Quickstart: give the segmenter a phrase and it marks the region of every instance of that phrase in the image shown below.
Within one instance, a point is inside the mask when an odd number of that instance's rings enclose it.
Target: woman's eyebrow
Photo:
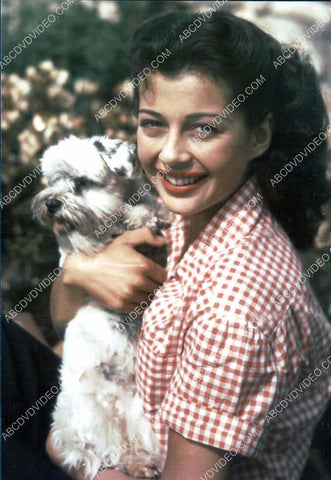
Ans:
[[[149,109],[140,109],[138,113],[146,113],[157,117],[161,117],[163,116],[159,113]]]
[[[185,116],[185,119],[189,119],[190,120],[208,116],[209,117],[215,117],[219,115],[219,113],[205,112],[194,112],[196,113],[192,113]],[[141,109],[140,108],[139,113],[146,113],[154,116],[160,118],[162,118],[162,115],[159,113],[155,111],[148,109]]]
[[[204,117],[215,117],[219,115],[219,113],[215,112],[198,112],[190,114],[189,114],[185,117],[188,119],[194,119]]]

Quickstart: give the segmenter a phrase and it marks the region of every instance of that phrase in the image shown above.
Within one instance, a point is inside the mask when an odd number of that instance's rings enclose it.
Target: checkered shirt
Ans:
[[[169,255],[166,280],[145,312],[138,346],[136,368],[138,391],[143,403],[144,411],[160,441],[166,456],[169,427],[188,439],[227,451],[227,458],[212,466],[208,475],[230,462],[231,480],[253,480],[298,479],[308,455],[313,430],[326,406],[328,395],[328,367],[330,363],[330,327],[314,296],[290,241],[271,215],[252,177],[230,199],[214,216],[199,236],[184,253],[188,222],[184,217],[176,214],[174,223],[168,231]]]

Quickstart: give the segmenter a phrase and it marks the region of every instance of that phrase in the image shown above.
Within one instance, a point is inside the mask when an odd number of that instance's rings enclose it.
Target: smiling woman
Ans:
[[[200,100],[198,116],[186,119],[186,136],[194,137],[200,135],[199,150],[205,154],[228,136],[229,126],[239,118],[245,121],[246,134],[254,134],[254,128],[262,125],[273,131],[266,149],[250,160],[245,172],[245,179],[255,173],[273,214],[284,228],[297,248],[305,248],[310,245],[320,218],[320,206],[328,196],[325,173],[326,141],[320,142],[318,147],[311,152],[303,168],[296,169],[295,175],[285,178],[275,186],[271,181],[284,165],[302,150],[317,136],[327,131],[328,119],[315,71],[308,58],[299,56],[298,50],[278,68],[274,63],[285,47],[251,23],[223,12],[215,12],[197,31],[184,41],[179,39],[182,33],[199,15],[173,14],[147,21],[137,30],[134,40],[131,61],[133,78],[137,75],[157,52],[167,46],[173,54],[161,66],[138,87],[134,89],[135,112],[142,108],[141,100],[153,103],[153,93],[161,84],[160,77],[165,76],[168,88],[164,98],[169,112],[172,106],[174,111],[185,99],[188,104],[194,96]],[[164,118],[162,123],[154,110],[153,123],[138,126],[152,138],[160,138],[157,132],[165,128]],[[183,73],[191,73],[190,83],[181,84],[181,93],[176,91],[177,83]],[[208,106],[205,117],[201,116],[201,106]],[[187,114],[194,113],[191,104]],[[146,122],[146,115],[140,119]],[[216,118],[221,120],[217,126]],[[200,85],[197,79],[200,75]]]
[[[166,271],[137,252],[134,247],[144,243],[160,246],[163,242],[145,228],[121,235],[90,260],[75,254],[53,289],[52,305],[55,321],[68,322],[82,302],[83,294],[92,295],[113,310],[128,313],[157,289],[157,294],[145,312],[136,357],[136,379],[145,414],[159,440],[165,462],[162,480],[199,480],[206,477],[218,480],[298,480],[308,456],[313,430],[327,403],[328,380],[325,374],[312,384],[271,423],[269,419],[274,406],[320,365],[328,356],[330,328],[308,283],[300,284],[293,296],[282,295],[303,273],[294,247],[303,248],[311,244],[322,202],[327,198],[324,161],[327,149],[326,142],[321,142],[293,172],[275,186],[270,182],[279,169],[327,127],[327,115],[313,66],[296,52],[278,68],[273,65],[283,48],[276,40],[251,23],[228,13],[215,12],[184,40],[182,34],[200,15],[179,13],[150,18],[139,26],[134,37],[131,54],[132,78],[138,78],[162,50],[170,49],[171,55],[135,87],[134,100],[137,119],[137,152],[146,175],[154,184],[162,201],[176,216],[167,233],[169,252]],[[129,478],[123,474],[105,469],[99,479]],[[50,437],[47,448],[52,458],[57,459]],[[276,302],[281,295],[284,300],[276,309]]]

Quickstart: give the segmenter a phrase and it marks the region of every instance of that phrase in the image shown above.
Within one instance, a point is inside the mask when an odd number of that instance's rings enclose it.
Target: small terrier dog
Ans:
[[[141,320],[122,323],[126,316],[112,311],[91,299],[77,313],[67,326],[65,334],[60,382],[61,388],[53,415],[52,429],[54,446],[60,453],[66,466],[78,469],[83,466],[89,479],[109,466],[135,477],[157,478],[163,467],[164,460],[161,455],[160,446],[142,409],[141,402],[136,391],[134,361],[141,324]],[[60,265],[67,253],[76,252],[91,255],[100,251],[117,236],[125,231],[147,226],[156,234],[169,226],[170,215],[147,188],[150,184],[145,181],[132,143],[105,137],[83,139],[71,136],[46,150],[41,160],[42,172],[48,186],[34,198],[32,207],[35,218],[42,224],[52,228],[58,240],[61,256]],[[142,249],[138,250],[165,267],[165,249],[154,249],[149,251]],[[136,204],[132,205],[132,198],[136,199],[138,190],[141,194]]]

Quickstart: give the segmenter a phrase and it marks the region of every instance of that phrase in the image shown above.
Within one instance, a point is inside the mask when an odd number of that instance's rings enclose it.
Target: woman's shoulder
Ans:
[[[207,297],[209,309],[226,314],[252,319],[261,323],[260,318],[265,316],[274,318],[276,322],[280,319],[280,312],[279,306],[281,302],[281,310],[288,308],[292,303],[305,304],[308,296],[308,278],[304,275],[301,263],[291,242],[269,213],[265,213],[262,225],[238,242],[219,251],[211,250],[210,255],[205,255],[204,262],[210,266],[204,270],[203,278],[194,287],[196,300],[199,304],[199,298]]]
[[[265,212],[259,222],[249,234],[241,237],[238,241],[230,242],[225,246],[220,244],[220,249],[210,249],[205,260],[212,266],[205,275],[217,290],[227,285],[226,280],[242,284],[242,290],[246,284],[246,290],[256,291],[259,284],[264,292],[271,291],[275,293],[286,288],[290,284],[299,280],[302,270],[302,264],[290,240],[269,212]]]

